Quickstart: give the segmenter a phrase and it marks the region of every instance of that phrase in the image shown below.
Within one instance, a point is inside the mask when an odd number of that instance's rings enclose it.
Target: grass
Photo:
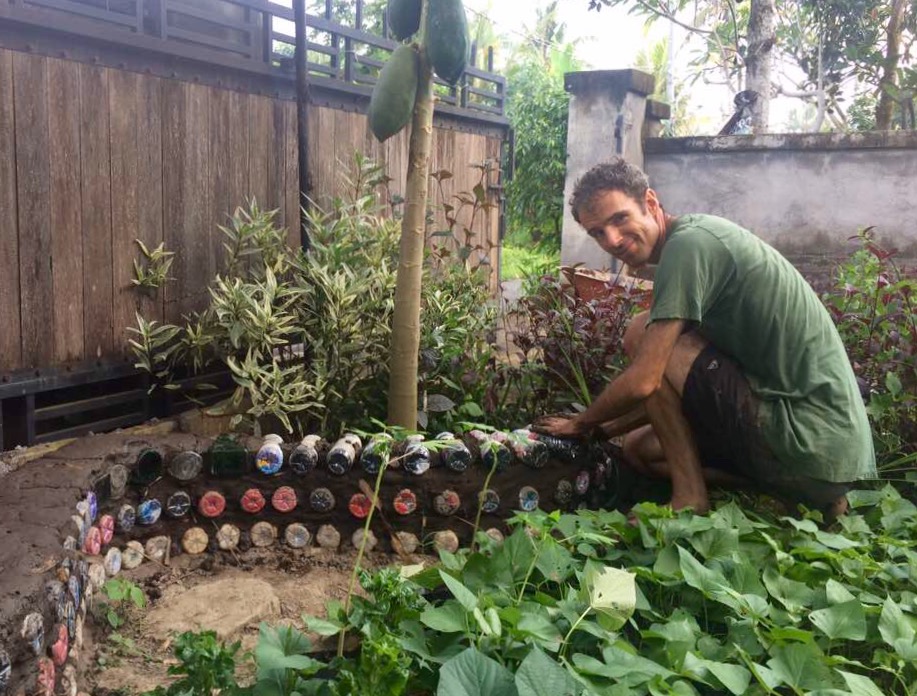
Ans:
[[[502,251],[501,280],[520,279],[533,274],[541,274],[547,272],[556,272],[560,265],[560,255],[559,250],[547,250],[534,246],[518,246],[505,244]]]

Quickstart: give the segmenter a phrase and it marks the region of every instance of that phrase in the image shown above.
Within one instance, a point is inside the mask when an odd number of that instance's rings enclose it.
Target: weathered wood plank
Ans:
[[[82,185],[81,189],[83,246],[84,344],[87,359],[113,353],[113,270],[112,247],[110,129],[109,110],[109,70],[84,64],[80,66],[80,99]]]
[[[185,151],[188,145],[188,135],[186,130],[187,108],[187,84],[174,80],[162,80],[162,110],[163,236],[165,247],[175,252],[174,260],[171,269],[174,280],[166,286],[164,297],[164,321],[175,324],[181,320],[183,298],[186,293],[185,280],[193,265],[184,246],[185,240],[183,221],[185,207],[194,203],[183,184],[186,177]]]
[[[135,313],[141,309],[139,301],[145,293],[131,283],[133,276],[133,259],[142,259],[142,254],[135,240],[139,238],[139,206],[140,194],[138,177],[140,156],[139,139],[139,74],[113,70],[109,77],[109,85],[111,161],[112,249],[114,291],[113,304],[113,318],[115,349],[118,353],[128,352],[128,326],[136,326]]]
[[[280,99],[270,99],[270,124],[267,132],[269,138],[267,208],[276,211],[274,220],[277,225],[286,226],[286,216],[284,191],[285,187],[285,122],[283,104]]]
[[[138,206],[138,237],[151,249],[163,242],[163,171],[162,160],[163,154],[162,131],[162,79],[148,75],[142,75],[139,84],[137,123],[138,161],[137,166],[137,188],[141,194]],[[141,312],[146,319],[162,321],[165,289],[161,288],[154,296],[140,299]]]
[[[270,134],[272,127],[271,99],[265,97],[257,96],[250,96],[250,112],[249,116],[250,130],[249,165],[249,188],[250,194],[255,200],[259,208],[265,210],[270,208],[268,191],[269,185],[268,175],[272,146],[270,139]]]
[[[285,126],[283,141],[285,146],[284,160],[285,164],[284,204],[285,214],[285,222],[288,232],[288,242],[294,249],[301,245],[301,230],[299,209],[300,203],[300,192],[298,162],[298,139],[296,102],[284,102]]]
[[[251,195],[249,186],[250,128],[250,107],[251,99],[249,95],[237,92],[230,92],[231,137],[230,141],[231,159],[232,164],[230,177],[231,185],[230,200],[231,204],[227,212],[232,214],[237,207],[246,205]]]
[[[226,225],[228,216],[238,202],[233,200],[231,173],[234,168],[232,146],[233,130],[239,126],[232,121],[231,106],[231,91],[214,88],[210,95],[210,128],[209,157],[212,192],[210,218],[210,226],[212,233],[210,239],[210,275],[222,270],[225,257],[225,250],[223,246],[223,234],[218,230],[217,225]]]
[[[22,358],[25,366],[43,366],[51,363],[54,351],[52,336],[53,306],[52,248],[50,218],[50,175],[47,58],[21,53],[15,53],[13,60],[15,126],[18,210]]]
[[[354,179],[354,170],[355,150],[362,144],[363,136],[358,121],[359,114],[340,111],[336,113],[334,133],[334,141],[335,145],[334,158],[336,175],[333,195],[351,197],[354,193],[351,189],[347,179]]]
[[[80,77],[79,64],[51,58],[48,62],[49,78],[50,187],[50,219],[52,240],[53,278],[53,322],[54,362],[61,362],[84,358],[83,303],[83,257],[80,146]]]
[[[309,139],[317,144],[316,151],[318,159],[318,165],[314,173],[314,181],[317,205],[324,210],[330,210],[330,204],[336,190],[335,141],[335,119],[338,112],[330,108],[318,107],[317,112],[318,132],[317,137]]]
[[[0,370],[20,368],[22,355],[20,317],[19,251],[15,139],[13,89],[13,54],[9,51],[0,49],[0,220],[4,221],[0,228],[0,298],[0,325],[3,329],[0,333]]]
[[[189,254],[189,264],[186,268],[185,286],[190,298],[184,305],[184,312],[202,310],[209,302],[208,286],[213,276],[207,273],[213,268],[211,248],[215,231],[211,226],[212,188],[209,164],[210,116],[209,100],[211,89],[205,86],[191,84],[189,88],[187,116],[188,146],[185,152],[186,160],[184,184],[190,194],[183,218],[183,227],[185,234],[185,248]]]

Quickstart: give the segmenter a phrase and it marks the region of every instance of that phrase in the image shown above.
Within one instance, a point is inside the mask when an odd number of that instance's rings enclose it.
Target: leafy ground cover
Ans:
[[[366,596],[356,597],[346,612],[340,604],[329,605],[327,618],[306,618],[311,631],[331,637],[347,630],[359,637],[359,647],[350,654],[323,659],[311,653],[308,639],[294,628],[263,626],[256,654],[257,683],[233,691],[260,696],[283,694],[435,694],[439,696],[533,696],[594,695],[786,694],[818,696],[872,696],[917,693],[917,557],[913,548],[917,507],[890,486],[850,494],[852,512],[827,530],[816,512],[798,518],[748,512],[730,498],[704,518],[647,504],[636,507],[636,526],[618,512],[592,511],[521,514],[513,520],[514,532],[501,544],[481,534],[478,549],[443,554],[437,567],[388,569],[360,575]]]

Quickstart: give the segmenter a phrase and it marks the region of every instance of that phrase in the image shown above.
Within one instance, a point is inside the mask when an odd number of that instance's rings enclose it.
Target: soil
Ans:
[[[183,630],[215,630],[222,641],[241,643],[239,655],[254,651],[257,642],[260,622],[293,625],[307,633],[303,616],[325,617],[328,601],[345,599],[355,556],[355,552],[332,552],[317,548],[295,552],[253,549],[235,556],[194,557],[182,555],[170,568],[157,568],[151,564],[144,564],[145,577],[134,577],[149,599],[149,605],[142,610],[133,608],[126,612],[126,623],[116,631],[109,629],[98,605],[94,619],[87,625],[88,647],[82,659],[83,689],[90,689],[93,696],[113,696],[117,694],[139,694],[169,682],[168,667],[176,663],[172,650],[173,636]],[[389,564],[396,560],[386,553],[372,553],[365,556],[364,567],[377,567]],[[251,659],[244,659],[237,662],[237,677],[243,684],[255,676]],[[316,651],[334,650],[334,644],[313,634],[310,638]],[[229,601],[233,596],[253,592],[250,602]]]
[[[169,421],[0,454],[0,649],[6,649],[14,666],[8,693],[16,694],[34,687],[35,659],[19,634],[25,614],[38,610],[48,615],[43,585],[63,557],[62,540],[74,532],[71,517],[77,503],[100,475],[115,463],[131,466],[141,450],[151,447],[166,451],[203,450],[211,439],[177,431],[178,423]],[[257,579],[269,585],[278,599],[276,616],[253,615],[229,638],[243,642],[243,649],[254,648],[260,618],[291,622],[301,627],[303,612],[323,616],[328,599],[344,599],[356,553],[308,549],[300,551],[252,548],[234,555],[177,556],[168,567],[149,562],[120,575],[141,585],[151,601],[147,610],[130,610],[128,622],[117,631],[124,640],[112,639],[104,616],[96,616],[102,603],[98,596],[85,624],[83,648],[76,653],[81,690],[100,696],[109,693],[137,694],[168,681],[165,671],[172,662],[171,638],[152,631],[147,618],[187,591],[214,580]],[[365,561],[372,566],[385,565],[393,560],[386,553],[372,553]],[[221,618],[219,609],[212,614],[215,623]],[[199,627],[208,628],[206,619]],[[224,606],[239,606],[228,601]]]

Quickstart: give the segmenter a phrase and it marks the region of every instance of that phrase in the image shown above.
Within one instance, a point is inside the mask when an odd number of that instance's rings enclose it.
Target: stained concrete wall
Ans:
[[[740,223],[785,252],[821,252],[845,246],[849,237],[865,226],[876,226],[879,239],[888,240],[911,257],[917,256],[917,132],[892,132],[860,134],[774,135],[664,139],[652,138],[645,141],[644,167],[669,213],[703,212],[721,215]]]
[[[606,269],[615,267],[614,259],[600,250],[574,219],[567,204],[577,179],[595,165],[619,154],[638,165],[642,165],[642,137],[647,108],[647,95],[653,92],[653,76],[634,70],[568,72],[565,76],[565,88],[571,95],[568,113],[567,168],[564,197],[565,202],[562,236],[561,263],[565,265],[581,264],[588,268]]]

